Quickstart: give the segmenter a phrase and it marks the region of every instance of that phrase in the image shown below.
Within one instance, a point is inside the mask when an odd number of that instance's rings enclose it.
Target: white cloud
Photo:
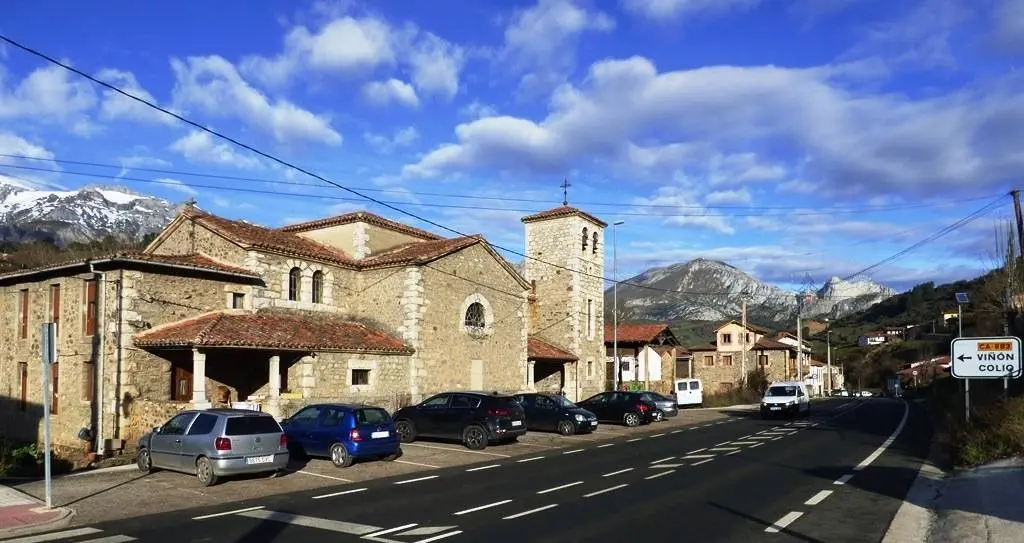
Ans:
[[[449,100],[455,96],[459,89],[459,78],[465,59],[465,54],[463,49],[432,34],[424,32],[415,37],[412,42],[406,49],[407,60],[412,72],[412,81],[416,88],[423,92],[439,95]]]
[[[170,125],[178,122],[174,118],[144,104],[126,97],[114,91],[103,88],[102,93],[102,102],[100,106],[100,118],[107,121],[120,120],[124,119],[158,123]],[[135,76],[130,72],[108,68],[102,70],[95,75],[97,79],[110,84],[134,96],[150,103],[157,104],[157,100],[139,84]]]
[[[565,85],[553,94],[547,116],[539,121],[509,116],[490,117],[457,125],[455,142],[443,144],[402,170],[405,176],[431,176],[446,171],[476,168],[504,169],[544,173],[560,172],[598,161],[629,164],[637,155],[668,156],[698,164],[707,160],[701,149],[736,150],[741,155],[769,143],[800,159],[788,168],[800,170],[802,179],[818,184],[820,194],[870,194],[880,191],[904,195],[991,188],[1015,177],[1024,165],[1024,97],[1018,90],[1023,76],[1010,74],[958,90],[915,100],[901,95],[858,92],[837,83],[832,66],[802,69],[772,66],[750,67],[719,66],[659,73],[653,62],[641,57],[596,62],[581,85]],[[759,168],[761,178],[779,177],[781,170]]]
[[[872,25],[868,27],[862,40],[842,57],[847,59],[851,58],[881,56],[889,64],[905,71],[936,68],[947,69],[956,67],[956,61],[952,40],[955,31],[972,17],[977,7],[973,1],[969,5],[963,0],[922,0],[897,18]]]
[[[997,44],[1012,53],[1024,53],[1024,0],[999,0],[993,14],[994,28],[993,37]]]
[[[711,192],[704,198],[704,203],[708,205],[740,205],[752,203],[753,198],[749,190],[745,188],[734,190],[728,190]]]
[[[185,157],[187,160],[198,163],[206,163],[231,166],[244,169],[258,168],[261,163],[256,157],[244,155],[237,151],[229,144],[215,140],[209,133],[197,130],[193,131],[172,143],[169,148]]]
[[[605,13],[586,9],[576,0],[539,0],[535,6],[517,12],[506,27],[504,34],[504,44],[497,57],[510,65],[514,73],[521,75],[520,88],[528,94],[547,90],[562,82],[575,63],[577,43],[583,34],[589,32],[608,32],[615,28],[615,21]]]
[[[91,84],[56,66],[49,66],[34,70],[12,88],[8,88],[0,70],[0,119],[28,119],[40,122],[55,122],[70,127],[75,134],[86,136],[96,133],[97,129],[87,115],[97,104],[99,100]]]
[[[56,154],[38,143],[34,143],[11,132],[0,131],[0,154],[7,155],[15,155],[29,158],[24,159],[0,156],[0,165],[24,165],[34,167],[42,167],[48,169],[61,170],[60,166],[53,160]],[[19,172],[17,179],[23,180],[19,184],[14,175],[8,173],[11,184],[26,185],[30,188],[40,188],[48,186],[54,186],[53,179],[57,176],[43,172],[30,172],[26,170],[24,174]]]
[[[374,105],[381,106],[394,102],[413,108],[419,107],[420,102],[415,90],[412,86],[400,80],[392,78],[386,81],[380,81],[370,82],[364,85],[363,89],[363,93],[367,100]]]
[[[233,65],[222,57],[214,55],[205,57],[190,57],[184,60],[172,59],[171,64],[176,80],[173,96],[174,105],[183,109],[196,109],[207,115],[224,117],[231,116],[236,117],[249,126],[265,132],[281,143],[299,141],[338,145],[342,144],[342,137],[332,126],[328,117],[317,115],[283,99],[272,101],[265,95],[248,84],[241,76]]]
[[[683,188],[672,186],[666,186],[658,189],[655,194],[650,197],[634,198],[632,202],[641,211],[662,207],[647,217],[652,219],[656,218],[664,224],[675,226],[705,229],[723,234],[734,234],[735,230],[720,213],[712,213],[700,206],[694,193]],[[679,215],[672,215],[672,210],[666,206],[674,206],[679,209]]]
[[[621,0],[621,4],[625,9],[650,19],[662,21],[707,14],[716,15],[732,11],[738,11],[750,9],[760,4],[762,0]]]
[[[483,103],[477,100],[475,100],[459,109],[460,116],[474,120],[489,117],[497,116],[498,114],[497,110],[494,106]]]
[[[154,181],[159,184],[160,184],[169,189],[178,191],[191,196],[194,196],[198,194],[196,190],[177,179],[171,178],[161,178]]]
[[[382,153],[388,153],[399,147],[405,147],[412,144],[419,138],[419,134],[415,127],[410,126],[397,130],[392,136],[370,133],[364,133],[364,139],[372,146]]]

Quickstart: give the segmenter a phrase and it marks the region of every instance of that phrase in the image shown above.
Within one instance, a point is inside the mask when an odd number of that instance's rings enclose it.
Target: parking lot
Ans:
[[[533,455],[540,456],[558,449],[585,447],[601,441],[629,438],[668,431],[679,427],[709,422],[727,417],[725,410],[707,409],[690,409],[669,420],[636,428],[603,424],[592,434],[569,436],[540,432],[530,432],[514,443],[491,446],[481,451],[472,451],[455,442],[425,440],[403,445],[403,456],[396,461],[358,463],[346,469],[335,468],[327,459],[293,460],[287,473],[272,477],[230,478],[213,487],[202,488],[193,477],[179,473],[159,472],[143,475],[130,465],[108,471],[70,475],[53,480],[54,505],[72,508],[76,512],[71,524],[81,525],[160,512],[253,499],[275,494],[317,490],[321,488],[433,469]],[[15,486],[22,491],[42,499],[44,490],[42,480]]]

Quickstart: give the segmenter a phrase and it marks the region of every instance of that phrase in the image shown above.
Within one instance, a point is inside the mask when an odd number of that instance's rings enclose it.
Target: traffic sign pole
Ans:
[[[950,352],[951,376],[964,380],[965,408],[965,419],[970,422],[970,379],[1003,379],[1005,384],[1009,378],[1019,378],[1022,374],[1022,356],[1021,339],[1013,336],[1003,336],[1001,337],[985,337],[957,338],[952,341]]]

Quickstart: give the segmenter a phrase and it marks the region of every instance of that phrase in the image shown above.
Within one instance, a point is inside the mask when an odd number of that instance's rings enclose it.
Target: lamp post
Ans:
[[[617,226],[624,224],[623,220],[612,222],[613,242],[613,270],[612,274],[613,284],[613,379],[613,390],[619,390],[620,372],[620,367],[618,345],[618,319],[617,296],[617,287],[618,283],[617,276]]]
[[[969,303],[968,293],[962,292],[955,293],[955,298],[958,308],[958,338],[963,337],[963,328],[962,324],[963,306]],[[965,421],[970,424],[970,379],[968,378],[963,379],[964,385],[964,405]]]
[[[825,321],[826,326],[827,372],[827,379],[826,394],[831,395],[833,385],[832,380],[832,354],[830,340],[831,331],[830,324],[830,319],[826,318]]]

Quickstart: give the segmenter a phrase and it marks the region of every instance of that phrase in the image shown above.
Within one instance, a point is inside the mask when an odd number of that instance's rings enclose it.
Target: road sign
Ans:
[[[918,374],[918,370],[913,370],[912,373],[913,376],[917,376]]]
[[[977,379],[1020,378],[1022,373],[1022,359],[1021,340],[1017,337],[976,337],[954,339],[951,344],[951,361],[950,372],[955,377],[965,379]]]

